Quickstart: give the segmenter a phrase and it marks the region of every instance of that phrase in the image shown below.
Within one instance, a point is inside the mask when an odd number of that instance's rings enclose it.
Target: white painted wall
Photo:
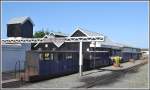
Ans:
[[[20,63],[21,66],[21,68],[22,70],[24,66],[25,56],[26,51],[31,50],[31,44],[26,44],[28,43],[24,44],[8,44],[2,45],[2,72],[13,71],[15,70],[15,63],[19,60],[21,61],[21,65]]]

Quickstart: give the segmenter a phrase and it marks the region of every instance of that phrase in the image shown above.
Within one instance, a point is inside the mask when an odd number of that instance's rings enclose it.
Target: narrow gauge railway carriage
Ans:
[[[141,52],[139,48],[135,48],[131,47],[127,46],[129,47],[126,46],[122,48],[122,62],[126,62],[130,60],[131,59],[137,60],[140,59],[141,53],[139,52]]]
[[[79,42],[66,42],[59,47],[58,47],[53,43],[39,43],[36,47],[32,47],[32,50],[27,52],[26,63],[26,73],[28,74],[27,81],[33,81],[50,78],[74,73],[79,72]],[[102,67],[110,65],[112,65],[112,60],[109,58],[112,56],[118,55],[123,57],[121,62],[125,62],[132,58],[134,59],[138,59],[139,57],[139,49],[127,47],[122,48],[122,46],[116,44],[110,40],[106,37],[105,36],[105,41],[100,44],[97,43],[93,44],[93,42],[83,42],[83,71]],[[76,30],[70,37],[80,37],[97,36],[102,34],[87,31],[80,28]],[[65,35],[63,36],[64,35],[58,36],[61,34],[56,33],[52,35],[54,38],[59,36],[60,37],[66,37]],[[35,45],[34,43],[33,46]],[[95,45],[94,47],[92,46]]]
[[[57,48],[56,48],[52,50],[50,48],[46,50],[36,50],[28,51],[27,54],[27,59],[26,70],[30,70],[28,71],[27,72],[30,77],[31,75],[30,80],[31,81],[47,78],[53,77],[70,74],[74,73],[79,72],[79,47],[78,43],[64,43],[61,47]],[[86,47],[90,44],[88,43],[83,43],[83,71],[90,70],[96,68],[102,67],[105,66],[112,65],[112,62],[109,57],[113,54],[110,53],[113,51],[109,48],[96,48],[94,53],[94,51],[93,48],[89,48],[89,51],[86,50]],[[54,46],[53,43],[49,43],[48,46]],[[118,50],[113,50],[114,52],[120,51]],[[117,53],[113,53],[115,54]],[[74,48],[75,47],[77,48]]]

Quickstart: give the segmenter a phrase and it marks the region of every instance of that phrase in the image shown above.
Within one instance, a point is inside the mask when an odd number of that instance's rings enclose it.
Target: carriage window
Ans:
[[[52,53],[43,53],[43,55],[41,54],[40,56],[44,56],[40,58],[42,59],[40,60],[54,60],[54,54]]]
[[[49,60],[49,53],[44,53],[44,60]]]
[[[42,54],[41,53],[39,54],[40,60],[43,60]]]
[[[50,55],[50,60],[54,60],[54,54],[52,52]]]

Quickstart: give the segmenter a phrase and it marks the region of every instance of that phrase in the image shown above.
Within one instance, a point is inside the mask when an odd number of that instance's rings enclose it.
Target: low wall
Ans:
[[[20,66],[22,70],[24,68],[25,54],[26,51],[31,50],[31,45],[29,44],[4,44],[6,45],[2,45],[2,72],[13,72],[15,70],[15,66],[16,62],[20,60],[20,65],[22,66]],[[19,66],[17,65],[16,64],[17,68],[17,70]]]

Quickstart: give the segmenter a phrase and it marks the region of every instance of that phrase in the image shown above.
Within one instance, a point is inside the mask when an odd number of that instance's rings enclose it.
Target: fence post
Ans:
[[[17,78],[17,62],[16,60],[15,67],[15,78]]]

